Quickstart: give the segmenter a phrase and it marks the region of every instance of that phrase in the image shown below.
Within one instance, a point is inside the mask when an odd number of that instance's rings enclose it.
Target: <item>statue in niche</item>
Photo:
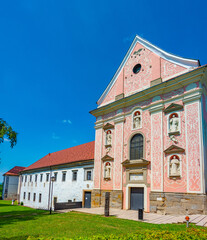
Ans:
[[[138,129],[136,128],[141,128],[141,115],[139,111],[137,111],[134,113],[133,122],[133,128]]]
[[[111,165],[108,161],[105,165],[105,170],[104,168],[105,172],[104,175],[105,173],[104,177],[108,179],[112,178],[111,177]]]
[[[170,130],[169,128],[170,132],[175,132],[179,131],[179,121],[178,114],[175,113],[171,115],[170,118],[169,125],[170,123]]]
[[[112,145],[112,135],[111,130],[108,130],[106,133],[106,145]]]
[[[180,176],[180,162],[179,157],[174,155],[171,159],[170,162],[170,176]]]

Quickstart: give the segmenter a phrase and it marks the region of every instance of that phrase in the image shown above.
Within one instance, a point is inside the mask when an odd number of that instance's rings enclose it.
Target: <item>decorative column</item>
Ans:
[[[163,190],[163,122],[162,118],[163,114],[163,105],[164,104],[160,103],[150,108],[151,116],[151,191],[153,191],[162,192]]]
[[[95,127],[96,131],[95,136],[95,148],[94,165],[94,189],[100,189],[101,185],[101,165],[102,151],[103,131],[102,126],[103,128],[103,123],[101,122],[102,123],[97,123]]]
[[[203,172],[203,166],[204,162],[203,157],[203,150],[202,143],[203,145],[202,136],[202,128],[201,123],[202,125],[201,117],[202,119],[201,104],[201,92],[197,92],[193,94],[188,96],[183,99],[184,105],[185,114],[186,140],[186,148],[187,170],[187,191],[190,193],[204,193]]]
[[[124,117],[125,116],[121,115],[114,120],[115,126],[115,141],[114,160],[114,180],[113,189],[116,190],[122,190],[122,164],[121,164],[123,161],[123,139],[124,121]]]

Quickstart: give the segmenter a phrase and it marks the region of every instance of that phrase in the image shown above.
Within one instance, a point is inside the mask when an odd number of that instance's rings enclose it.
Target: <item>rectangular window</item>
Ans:
[[[72,181],[77,181],[77,172],[79,171],[75,170],[77,171],[72,171]]]
[[[22,175],[21,180],[23,183],[24,178]]]
[[[59,173],[55,172],[54,174],[55,180],[53,181],[57,181],[57,174]]]
[[[25,182],[27,182],[27,174],[25,177]]]
[[[26,192],[24,192],[23,197],[24,200],[26,197]]]
[[[66,172],[62,172],[62,181],[66,181]]]
[[[36,173],[35,178],[35,182],[37,182],[37,177],[38,175]]]
[[[32,182],[32,175],[30,175],[30,182]]]
[[[85,169],[84,176],[84,180],[89,181],[93,180],[92,179],[92,169]]]
[[[36,193],[34,193],[33,196],[33,201],[37,200],[36,199]]]
[[[43,174],[40,174],[40,182],[42,182],[43,178]]]
[[[40,192],[39,197],[39,202],[41,202],[42,194]]]
[[[28,194],[28,200],[30,200],[30,191]]]
[[[46,176],[46,180],[48,183],[49,179],[49,173],[47,173]]]

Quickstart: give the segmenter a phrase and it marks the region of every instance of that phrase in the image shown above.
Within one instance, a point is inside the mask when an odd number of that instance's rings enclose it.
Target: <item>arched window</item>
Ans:
[[[140,159],[143,158],[143,138],[142,134],[137,134],[133,136],[130,142],[130,160]]]

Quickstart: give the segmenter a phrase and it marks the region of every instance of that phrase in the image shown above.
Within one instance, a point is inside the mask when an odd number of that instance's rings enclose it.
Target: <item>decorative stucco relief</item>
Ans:
[[[95,148],[95,153],[94,170],[94,188],[99,188],[100,186],[100,181],[101,175],[100,177],[101,162],[102,142],[102,132],[103,130],[101,128],[96,130],[95,143],[96,143]]]
[[[167,77],[171,76],[177,73],[181,72],[185,70],[185,68],[170,62],[161,58],[161,76],[163,79]]]
[[[158,112],[151,115],[151,125],[152,131],[151,130],[152,137],[151,135],[152,146],[152,150],[151,148],[152,154],[151,164],[152,186],[152,190],[158,191],[162,191],[162,178],[163,174],[162,163],[163,162],[162,158],[163,154],[162,145],[162,112]]]
[[[196,192],[201,191],[201,180],[200,171],[201,165],[200,152],[200,148],[199,143],[200,145],[199,126],[199,104],[197,101],[196,103],[188,104],[185,106],[186,114],[186,118],[187,138],[187,143],[188,171],[189,185],[188,187],[189,191],[194,191]]]
[[[123,160],[122,161],[123,151],[123,124],[125,123],[121,122],[123,123],[117,123],[115,126],[115,138],[116,143],[115,152],[114,169],[114,188],[117,189],[121,189],[122,183],[122,164],[121,164]]]
[[[125,77],[124,86],[125,95],[127,96],[133,93],[140,91],[149,87],[150,85],[150,80],[152,80],[151,73],[152,75],[152,60],[151,58],[152,52],[147,49],[143,48],[143,50],[137,55],[132,54],[128,60],[124,68]],[[132,70],[134,66],[139,63],[140,65],[141,63],[141,69],[139,73],[138,74],[134,74]]]

